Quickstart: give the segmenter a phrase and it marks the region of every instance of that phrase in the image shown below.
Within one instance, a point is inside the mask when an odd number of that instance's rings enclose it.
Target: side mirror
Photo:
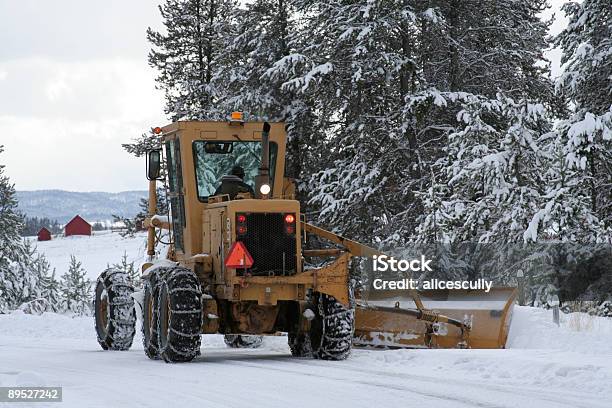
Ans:
[[[147,180],[156,180],[160,178],[161,170],[161,150],[152,150],[147,152]]]

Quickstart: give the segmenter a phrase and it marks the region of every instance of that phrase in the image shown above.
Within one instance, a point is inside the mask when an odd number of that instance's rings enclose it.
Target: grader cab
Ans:
[[[176,122],[158,130],[163,149],[149,151],[147,163],[149,186],[148,250],[150,262],[143,264],[142,328],[144,351],[149,358],[175,362],[190,361],[200,353],[201,333],[220,333],[237,340],[252,335],[269,335],[286,332],[292,355],[334,360],[343,359],[349,355],[355,331],[355,300],[349,278],[349,261],[352,256],[368,256],[379,253],[373,249],[307,223],[300,211],[293,182],[284,176],[286,140],[285,126],[281,123],[246,122],[237,114],[226,122]],[[135,328],[134,289],[125,273],[108,268],[97,281],[94,303],[98,342],[103,349],[124,350],[131,346]],[[412,292],[413,305],[409,330],[413,330],[415,318],[428,334],[436,324],[447,324],[456,328],[454,345],[469,346],[471,326],[468,322],[425,308],[416,292]],[[395,321],[397,315],[389,319],[384,317],[389,310],[361,305],[359,314],[366,321],[367,333],[357,327],[361,345],[367,344],[372,335],[385,329],[385,321],[374,327],[371,317]],[[157,214],[157,184],[164,181],[170,209],[168,214]],[[306,249],[304,245],[306,233],[315,235],[334,244],[334,248]],[[169,244],[165,260],[155,260],[157,243],[162,242],[160,230],[168,230]],[[240,183],[222,185],[236,166],[243,170]],[[401,335],[404,329],[397,321],[390,331]],[[328,260],[314,266],[306,260],[314,257]],[[251,188],[235,188],[242,182]]]

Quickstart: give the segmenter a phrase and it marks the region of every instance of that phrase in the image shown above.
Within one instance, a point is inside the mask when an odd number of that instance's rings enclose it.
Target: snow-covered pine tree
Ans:
[[[44,299],[47,305],[47,311],[58,312],[62,312],[62,294],[59,280],[56,277],[56,272],[55,267],[52,271],[47,261],[40,265],[45,265],[39,271],[39,281],[37,290],[39,298]]]
[[[61,276],[60,282],[63,310],[80,315],[86,315],[91,313],[91,293],[92,283],[87,277],[81,262],[77,260],[75,256],[71,254],[69,269],[66,273]]]
[[[24,296],[20,302],[19,309],[27,313],[40,314],[46,312],[57,312],[61,310],[61,304],[59,283],[55,276],[55,270],[51,271],[51,267],[44,254],[38,253],[34,247],[27,240],[25,246],[28,256],[27,261],[19,267],[19,273],[23,276],[29,276],[28,289],[28,297]]]
[[[542,64],[544,51],[548,46],[546,35],[550,22],[542,20],[539,14],[547,7],[546,0],[437,0],[425,2],[416,2],[415,9],[418,16],[420,63],[427,86],[450,92],[462,91],[493,98],[500,90],[517,101],[521,98],[538,99],[546,96],[551,97],[552,86],[543,76],[549,67]]]
[[[517,102],[500,94],[494,99],[467,94],[449,93],[436,94],[438,104],[446,105],[459,100],[462,107],[456,118],[462,125],[448,135],[448,146],[444,149],[446,156],[439,159],[436,164],[440,171],[437,176],[436,182],[424,199],[430,211],[419,228],[420,240],[434,239],[447,242],[480,241],[522,242],[530,221],[540,204],[542,180],[542,169],[549,165],[539,143],[540,136],[549,130],[549,122],[543,105],[530,103],[523,100]]]
[[[390,233],[389,224],[394,214],[405,209],[411,199],[410,194],[399,187],[401,178],[409,177],[412,170],[407,164],[408,142],[404,143],[400,123],[403,95],[413,90],[416,84],[415,61],[414,14],[407,2],[392,0],[379,2],[361,1],[342,2],[300,1],[301,25],[309,41],[305,48],[292,56],[294,76],[284,84],[284,88],[312,95],[317,101],[317,110],[320,114],[320,132],[325,134],[324,142],[319,145],[318,171],[313,174],[309,184],[311,191],[311,203],[320,207],[318,222],[335,228],[353,238],[372,243]]]
[[[140,287],[142,283],[141,280],[141,275],[138,270],[135,266],[134,261],[129,261],[128,258],[127,252],[124,252],[119,263],[116,263],[111,266],[112,269],[121,271],[126,274],[130,283],[134,287]]]
[[[568,3],[563,7],[570,20],[567,28],[556,37],[555,43],[563,49],[563,71],[556,84],[558,93],[566,98],[571,108],[570,115],[559,122],[556,129],[557,137],[551,140],[550,149],[557,158],[551,172],[551,187],[547,193],[548,200],[534,220],[534,224],[539,222],[541,231],[553,230],[564,239],[587,241],[596,240],[610,242],[612,238],[612,153],[612,29],[612,10],[608,0],[586,0],[581,3]]]
[[[466,2],[446,1],[423,3],[390,0],[378,2],[361,1],[327,2],[303,1],[299,11],[305,16],[302,24],[312,44],[299,55],[300,72],[284,86],[316,93],[321,111],[329,112],[330,121],[324,126],[329,142],[326,149],[331,153],[322,157],[321,166],[328,169],[313,176],[313,201],[321,206],[319,222],[339,226],[340,230],[354,237],[369,240],[383,239],[392,244],[412,240],[422,206],[418,194],[429,190],[430,179],[439,176],[432,164],[445,155],[446,137],[466,125],[455,119],[461,104],[449,104],[432,116],[427,106],[409,108],[422,90],[435,86],[444,91],[470,91],[494,100],[498,89],[518,100],[525,95],[536,101],[549,102],[552,86],[542,75],[543,69],[537,63],[546,45],[545,37],[547,24],[536,17],[545,2],[537,0],[527,2],[512,0],[496,3],[477,1]]]
[[[594,208],[593,203],[593,196],[590,189],[590,177],[587,169],[580,166],[571,159],[575,150],[573,145],[569,144],[566,137],[567,133],[563,131],[563,124],[557,124],[555,131],[545,136],[543,149],[551,159],[547,168],[543,169],[544,192],[540,206],[533,216],[525,236],[526,240],[552,239],[564,242],[595,242],[609,240],[610,235]]]
[[[16,270],[19,262],[24,260],[26,256],[20,235],[20,232],[23,226],[23,220],[17,209],[17,203],[14,186],[4,171],[5,166],[0,163],[0,313],[4,312],[15,307],[17,302],[16,293],[20,292],[21,279],[18,275]],[[4,151],[3,146],[0,144],[0,154]]]
[[[249,119],[261,118],[267,120],[282,118],[287,107],[288,96],[281,88],[282,83],[275,83],[270,76],[264,75],[276,62],[288,56],[291,50],[290,43],[294,40],[290,34],[295,32],[296,28],[292,18],[292,0],[256,0],[245,5],[246,9],[237,9],[236,36],[223,39],[227,42],[222,58],[225,69],[218,72],[218,80],[228,86],[229,91],[222,103],[227,111],[236,110],[243,111]]]
[[[550,111],[554,103],[551,82],[542,75],[548,69],[540,63],[547,44],[546,33],[549,22],[540,20],[538,14],[546,5],[545,0],[524,1],[506,0],[499,2],[472,1],[462,2],[452,0],[424,4],[418,11],[422,54],[421,61],[426,86],[432,88],[407,96],[404,111],[404,125],[415,137],[424,179],[415,192],[423,206],[415,239],[420,242],[474,239],[489,241],[501,238],[505,242],[504,232],[512,233],[514,241],[523,240],[522,234],[540,203],[541,188],[537,166],[546,168],[545,155],[539,143],[540,136],[550,130]],[[479,162],[479,166],[494,166],[491,155],[497,153],[508,160],[504,165],[488,172],[489,177],[496,173],[500,189],[487,196],[485,176],[473,167]],[[506,202],[501,209],[497,205],[501,193],[506,194]],[[460,178],[472,186],[458,186]],[[538,156],[537,163],[530,160]]]
[[[122,144],[123,149],[130,154],[134,155],[136,157],[143,157],[148,151],[161,148],[161,141],[160,137],[153,132],[153,128],[147,132],[143,133],[141,136],[134,139],[130,143],[126,143]]]
[[[13,286],[13,295],[16,307],[31,301],[38,299],[38,294],[37,290],[39,283],[39,277],[38,273],[39,263],[39,257],[37,253],[36,248],[29,239],[24,239],[22,244],[24,253],[23,257],[14,263],[14,277],[17,284]]]
[[[283,83],[291,77],[291,71],[295,69],[300,57],[297,52],[305,47],[308,40],[304,30],[298,25],[295,0],[256,0],[239,11],[236,30],[239,34],[234,38],[229,38],[224,56],[229,61],[222,63],[226,68],[220,72],[219,81],[229,84],[228,97],[223,102],[224,110],[243,110],[249,119],[259,119],[271,121],[284,121],[287,125],[288,138],[286,176],[295,178],[298,183],[298,199],[304,198],[301,193],[306,187],[303,175],[310,175],[316,161],[312,155],[318,150],[314,148],[322,137],[317,127],[317,116],[312,99],[308,95],[283,87]],[[301,204],[307,205],[303,199]]]
[[[237,5],[237,0],[167,0],[159,7],[165,28],[164,32],[159,32],[149,28],[146,36],[153,46],[149,56],[149,64],[158,71],[157,82],[159,88],[164,90],[166,99],[166,112],[173,120],[188,119],[208,120],[225,119],[227,115],[219,106],[218,101],[224,98],[226,84],[217,83],[214,79],[222,67],[218,63],[220,57],[224,52],[225,39],[234,33],[233,29]]]

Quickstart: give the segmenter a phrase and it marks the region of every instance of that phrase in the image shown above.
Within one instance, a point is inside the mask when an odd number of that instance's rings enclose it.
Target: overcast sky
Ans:
[[[144,35],[148,25],[158,29],[162,22],[156,7],[162,0],[0,0],[0,124],[0,143],[6,148],[0,159],[17,190],[58,189],[77,191],[108,191],[143,190],[147,187],[142,160],[133,158],[123,151],[120,144],[138,136],[146,129],[167,123],[163,110],[163,95],[155,89],[154,72],[147,64],[148,44]],[[559,17],[551,30],[557,33],[567,22]],[[559,52],[549,53],[557,72]],[[564,0],[551,0],[556,11]]]

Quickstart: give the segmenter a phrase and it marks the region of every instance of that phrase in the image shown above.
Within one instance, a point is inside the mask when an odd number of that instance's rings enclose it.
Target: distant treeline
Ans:
[[[53,220],[46,217],[39,218],[37,217],[31,217],[23,216],[23,228],[21,232],[21,236],[36,236],[42,227],[46,228],[53,234],[63,234],[63,225],[56,220]],[[110,228],[102,222],[94,222],[92,226],[93,231],[100,231],[108,229]]]
[[[58,234],[62,233],[62,227],[57,220],[52,220],[45,217],[41,218],[35,217],[29,217],[25,216],[23,221],[24,226],[21,233],[22,236],[32,236],[37,235],[41,228],[46,228],[53,234]]]

